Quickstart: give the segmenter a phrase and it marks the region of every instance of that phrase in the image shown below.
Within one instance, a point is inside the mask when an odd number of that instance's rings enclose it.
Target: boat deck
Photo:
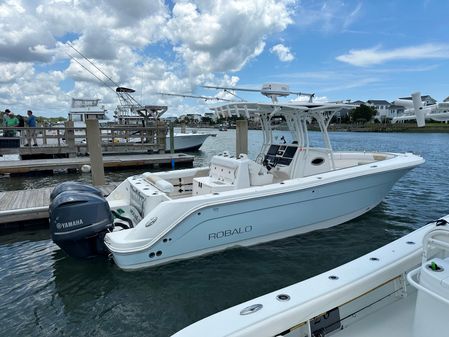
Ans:
[[[358,320],[344,329],[331,335],[333,336],[343,337],[377,337],[381,336],[386,337],[409,337],[413,336],[413,324],[417,292],[413,290],[407,297],[397,301],[369,315]],[[372,323],[377,322],[377,324]]]

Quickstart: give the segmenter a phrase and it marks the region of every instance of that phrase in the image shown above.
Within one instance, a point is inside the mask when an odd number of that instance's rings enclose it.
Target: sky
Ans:
[[[417,91],[441,101],[449,95],[449,0],[327,0],[188,0],[174,1],[152,0],[0,0],[0,111],[7,108],[22,115],[30,108],[37,116],[67,116],[71,98],[98,98],[111,113],[119,101],[113,89],[118,85],[136,89],[135,98],[142,104],[168,104],[168,115],[208,112],[208,103],[201,100],[158,95],[159,92],[226,97],[230,94],[200,87],[206,85],[260,88],[264,82],[287,83],[292,91],[313,92],[319,100],[356,100],[383,99],[390,101]],[[236,92],[242,98],[253,101],[265,101],[262,95]],[[88,59],[83,58],[75,49]]]

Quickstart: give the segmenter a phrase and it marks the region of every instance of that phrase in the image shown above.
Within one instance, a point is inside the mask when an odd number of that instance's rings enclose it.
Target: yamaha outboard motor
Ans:
[[[52,239],[57,245],[69,255],[78,258],[86,258],[109,254],[104,243],[104,235],[113,229],[113,220],[109,205],[99,190],[91,186],[79,183],[64,183],[56,186],[51,196],[51,202],[49,210],[50,220],[50,228]]]

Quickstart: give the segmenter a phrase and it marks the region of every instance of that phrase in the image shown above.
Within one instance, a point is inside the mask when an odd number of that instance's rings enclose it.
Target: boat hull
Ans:
[[[113,247],[109,246],[117,265],[124,270],[133,270],[222,250],[234,246],[248,246],[279,239],[341,224],[363,214],[378,205],[396,182],[412,167],[370,174],[332,182],[328,182],[308,188],[299,188],[293,191],[260,196],[255,193],[253,197],[237,201],[215,203],[201,208],[187,216],[171,230],[149,247],[141,250],[123,252],[115,251]]]
[[[290,336],[319,336],[364,337],[395,336],[399,337],[443,335],[447,332],[447,288],[439,280],[444,279],[443,270],[434,270],[428,267],[430,263],[427,259],[434,261],[441,267],[449,262],[449,258],[443,260],[434,256],[447,256],[447,252],[441,251],[442,245],[447,245],[448,231],[447,225],[440,224],[449,220],[449,215],[437,221],[426,225],[378,249],[345,264],[303,281],[237,305],[196,322],[173,335],[173,337],[200,336],[206,335],[210,337]],[[437,238],[436,245],[426,245],[425,242]],[[438,282],[427,282],[423,280],[433,280]],[[420,303],[420,297],[426,300]],[[434,250],[430,255],[428,249]]]
[[[199,133],[191,134],[193,133],[186,134],[182,134],[178,133],[174,135],[174,151],[197,151],[201,147],[204,142],[211,134],[203,134]],[[170,151],[170,139],[169,134],[166,138],[166,151]]]

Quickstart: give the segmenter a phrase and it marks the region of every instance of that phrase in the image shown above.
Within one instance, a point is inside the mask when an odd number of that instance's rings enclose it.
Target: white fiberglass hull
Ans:
[[[201,336],[218,337],[268,337],[277,336],[294,337],[331,335],[337,337],[373,337],[384,336],[407,337],[448,336],[447,314],[449,307],[449,294],[447,286],[449,271],[442,268],[449,266],[448,248],[449,230],[446,216],[442,226],[432,223],[351,262],[306,280],[235,306],[201,320],[176,333],[173,337]],[[432,263],[438,264],[440,269],[431,268]]]
[[[350,169],[344,169],[321,175],[286,181],[281,183],[190,198],[169,201],[161,208],[150,213],[143,221],[153,221],[157,222],[132,237],[125,237],[126,233],[111,233],[106,235],[105,242],[118,266],[126,270],[133,270],[217,251],[234,246],[248,246],[337,225],[352,219],[368,211],[380,203],[396,181],[409,170],[422,162],[421,158],[415,156],[414,160],[400,168],[384,170],[372,165],[371,171],[361,170],[358,174]],[[157,231],[158,221],[178,221],[170,226],[160,224],[168,228]],[[340,179],[326,179],[326,174],[331,176],[336,172]],[[183,214],[181,221],[174,213]],[[147,229],[147,234],[141,234]]]
[[[174,133],[174,151],[197,151],[201,147],[204,142],[211,134],[193,133]],[[170,151],[170,137],[171,136],[167,135],[166,140],[166,151]]]

